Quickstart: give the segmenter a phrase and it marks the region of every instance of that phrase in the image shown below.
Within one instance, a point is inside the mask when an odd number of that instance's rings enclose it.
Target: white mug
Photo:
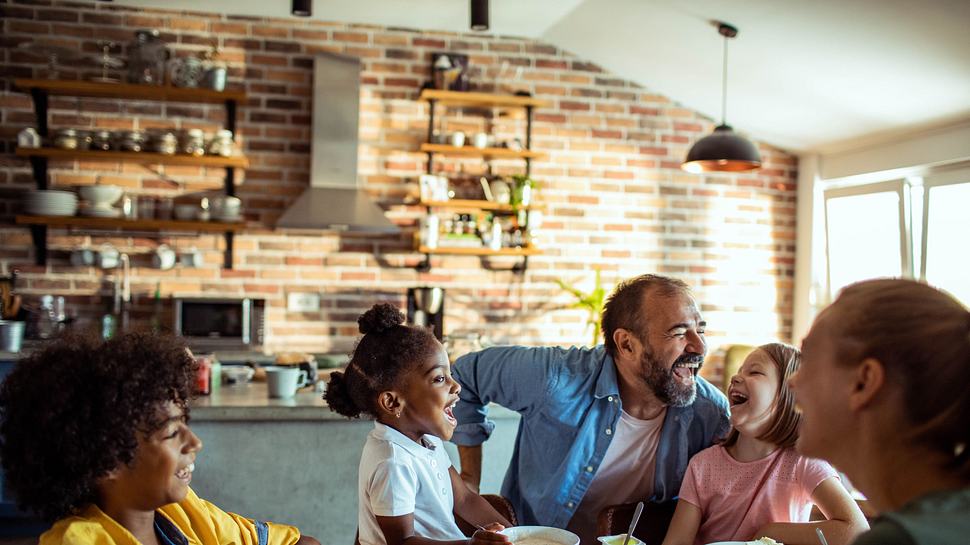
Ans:
[[[451,134],[451,145],[455,147],[462,147],[465,142],[465,134],[462,132],[456,132]]]
[[[179,256],[179,261],[184,267],[195,268],[201,267],[203,264],[203,256],[201,252],[193,248],[191,250],[182,252]]]
[[[269,366],[264,368],[266,372],[268,396],[272,398],[291,398],[295,396],[297,389],[307,385],[307,372],[297,367]]]
[[[120,255],[117,249],[110,244],[106,243],[101,245],[97,257],[97,263],[100,268],[109,269],[117,267],[120,259]]]
[[[152,258],[153,264],[156,268],[163,270],[171,269],[176,264],[176,255],[175,251],[165,244],[161,244],[156,249]]]
[[[474,147],[479,148],[486,148],[488,145],[489,137],[488,133],[480,132],[474,135],[473,139],[473,143]]]

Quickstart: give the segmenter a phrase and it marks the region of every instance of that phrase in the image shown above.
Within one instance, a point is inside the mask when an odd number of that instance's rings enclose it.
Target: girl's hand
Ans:
[[[498,523],[490,523],[476,531],[469,540],[469,545],[495,545],[505,543],[510,543],[509,538],[503,534],[497,533],[506,528]]]

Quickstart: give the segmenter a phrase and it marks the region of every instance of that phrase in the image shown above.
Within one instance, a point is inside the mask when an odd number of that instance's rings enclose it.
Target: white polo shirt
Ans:
[[[440,438],[425,434],[420,445],[393,428],[375,421],[375,429],[369,433],[363,450],[359,467],[359,507],[358,511],[359,537],[361,545],[386,545],[383,533],[377,523],[376,516],[399,516],[413,513],[415,535],[438,540],[466,539],[455,523],[453,512],[454,500],[449,469],[452,465]]]

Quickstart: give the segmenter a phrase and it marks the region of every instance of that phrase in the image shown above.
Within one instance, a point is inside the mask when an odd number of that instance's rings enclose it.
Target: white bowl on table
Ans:
[[[579,536],[567,530],[552,527],[540,526],[517,526],[504,529],[499,533],[508,536],[513,545],[579,545],[580,541]]]

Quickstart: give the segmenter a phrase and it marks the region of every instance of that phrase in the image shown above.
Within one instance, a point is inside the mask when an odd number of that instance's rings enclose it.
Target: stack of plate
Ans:
[[[52,216],[72,216],[76,213],[78,206],[78,199],[76,194],[68,191],[50,190],[36,190],[25,193],[23,201],[26,213],[31,215]]]

